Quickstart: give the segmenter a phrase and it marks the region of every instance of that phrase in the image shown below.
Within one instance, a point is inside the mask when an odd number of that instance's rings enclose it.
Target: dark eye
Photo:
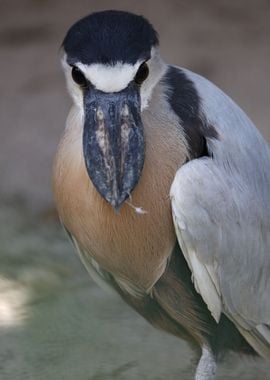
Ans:
[[[72,77],[75,83],[82,87],[87,87],[87,80],[84,75],[81,71],[81,70],[74,66],[72,69]]]
[[[148,77],[149,71],[148,65],[145,62],[141,64],[136,74],[135,78],[135,82],[140,85],[142,84],[144,80]]]

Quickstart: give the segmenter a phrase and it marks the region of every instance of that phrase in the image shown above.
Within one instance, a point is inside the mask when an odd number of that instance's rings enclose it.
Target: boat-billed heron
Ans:
[[[216,361],[227,350],[270,357],[270,150],[263,138],[243,111],[226,95],[208,80],[186,69],[167,64],[161,59],[157,32],[144,17],[121,11],[105,11],[92,14],[78,21],[69,29],[63,43],[63,64],[68,86],[73,102],[55,160],[53,178],[55,199],[61,221],[75,245],[84,264],[97,281],[115,289],[124,300],[156,327],[189,341],[201,354],[195,376],[197,380],[215,379]]]

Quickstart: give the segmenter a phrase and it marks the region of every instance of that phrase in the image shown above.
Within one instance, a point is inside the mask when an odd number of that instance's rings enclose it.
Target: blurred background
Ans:
[[[59,48],[67,30],[77,19],[93,11],[108,9],[128,10],[146,16],[159,32],[162,52],[165,61],[189,68],[213,81],[235,100],[255,123],[265,137],[270,143],[270,40],[270,0],[196,0],[182,1],[140,0],[98,0],[0,0],[0,207],[0,380],[30,379],[37,380],[88,380],[127,379],[132,380],[191,379],[195,364],[193,355],[185,343],[155,330],[125,305],[118,297],[104,292],[93,283],[77,258],[58,224],[53,205],[51,189],[51,170],[53,158],[70,105],[59,60]],[[218,379],[269,379],[270,364],[229,354],[220,367]]]

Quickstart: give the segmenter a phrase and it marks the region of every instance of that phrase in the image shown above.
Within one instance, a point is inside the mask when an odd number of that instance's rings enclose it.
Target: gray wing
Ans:
[[[171,189],[172,211],[176,232],[181,248],[191,270],[196,289],[202,296],[214,318],[218,321],[222,311],[228,316],[257,352],[270,359],[270,177],[270,152],[268,146],[251,122],[235,103],[208,81],[192,73],[186,71],[200,95],[202,112],[207,116],[207,122],[214,126],[218,133],[218,138],[206,140],[210,156],[190,161],[178,170]]]

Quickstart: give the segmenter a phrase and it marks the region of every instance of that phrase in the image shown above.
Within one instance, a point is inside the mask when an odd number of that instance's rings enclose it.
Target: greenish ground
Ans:
[[[55,221],[43,217],[31,215],[23,208],[9,203],[1,206],[0,221],[1,225],[0,234],[1,241],[0,258],[0,380],[62,380],[106,380],[110,379],[125,380],[164,380],[192,379],[195,362],[194,356],[184,342],[155,330],[139,316],[125,305],[116,295],[106,293],[93,283],[79,261],[61,229]],[[270,363],[252,360],[236,356],[229,356],[220,367],[218,379],[250,379],[262,380],[270,378]]]

